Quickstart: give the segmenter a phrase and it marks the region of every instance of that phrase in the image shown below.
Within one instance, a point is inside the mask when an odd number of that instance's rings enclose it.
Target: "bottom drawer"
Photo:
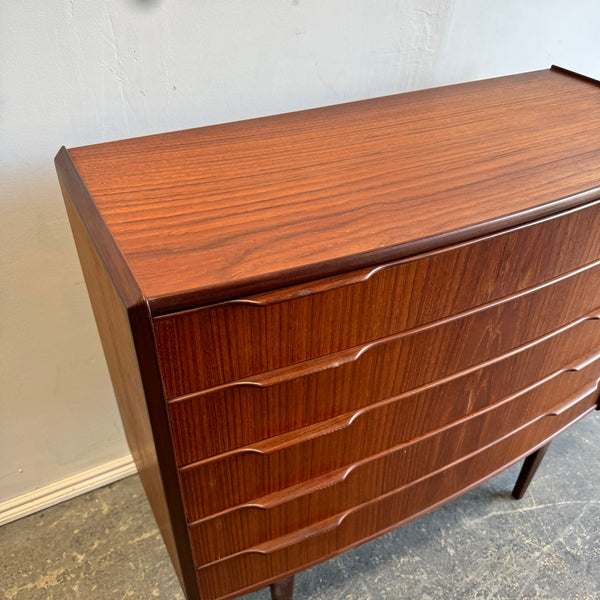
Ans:
[[[545,417],[483,449],[394,491],[306,528],[253,547],[227,558],[198,569],[197,575],[202,597],[206,600],[231,598],[258,588],[322,561],[378,536],[452,499],[517,461],[561,432],[595,407],[599,395],[595,390],[576,404],[554,416]]]

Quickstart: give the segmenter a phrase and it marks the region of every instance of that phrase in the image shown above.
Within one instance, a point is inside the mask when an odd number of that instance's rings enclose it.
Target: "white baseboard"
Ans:
[[[128,476],[136,473],[137,471],[131,455],[101,465],[27,493],[0,503],[0,526],[16,520],[111,483]]]

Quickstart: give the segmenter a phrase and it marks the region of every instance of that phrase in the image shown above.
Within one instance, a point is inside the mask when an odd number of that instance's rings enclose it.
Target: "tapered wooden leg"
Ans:
[[[516,483],[512,492],[513,497],[517,499],[521,499],[525,493],[535,474],[543,458],[549,447],[550,442],[530,455],[526,457]]]
[[[276,582],[270,585],[271,595],[271,600],[292,600],[294,591],[294,575],[291,576]]]

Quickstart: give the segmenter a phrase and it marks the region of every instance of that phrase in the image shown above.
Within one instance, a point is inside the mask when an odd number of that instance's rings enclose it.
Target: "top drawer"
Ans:
[[[499,233],[402,260],[278,290],[154,318],[154,326],[159,362],[167,399],[334,352],[422,325],[522,290],[600,258],[600,201],[558,215]]]

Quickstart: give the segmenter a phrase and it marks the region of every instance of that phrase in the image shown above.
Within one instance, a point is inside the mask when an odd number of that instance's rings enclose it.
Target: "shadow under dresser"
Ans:
[[[258,119],[71,149],[62,148],[55,159],[59,178],[130,448],[170,555],[188,600],[227,600],[269,584],[275,600],[292,599],[293,574],[380,535],[448,501],[527,456],[513,495],[522,497],[551,439],[598,406],[600,371],[600,86],[594,81],[556,67],[546,70]]]

